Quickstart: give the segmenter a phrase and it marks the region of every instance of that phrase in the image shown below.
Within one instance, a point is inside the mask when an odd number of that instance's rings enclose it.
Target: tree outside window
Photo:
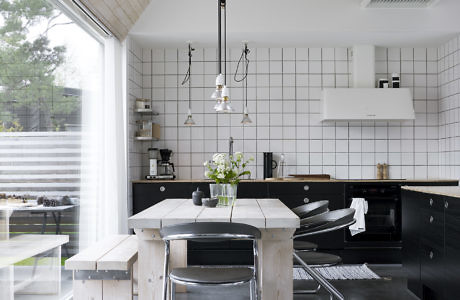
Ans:
[[[50,31],[57,26],[64,26],[72,23],[66,18],[62,18],[62,12],[58,11],[47,0],[0,0],[0,131],[57,131],[70,130],[71,126],[80,124],[81,112],[80,89],[68,88],[59,83],[59,71],[66,67],[66,47],[62,45],[52,45],[49,36]]]

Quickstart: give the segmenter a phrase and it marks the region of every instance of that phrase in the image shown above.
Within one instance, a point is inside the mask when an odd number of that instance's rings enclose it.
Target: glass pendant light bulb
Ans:
[[[228,86],[223,86],[222,91],[222,98],[224,101],[228,101],[230,96],[230,92],[229,88],[226,87]]]
[[[241,122],[243,124],[248,124],[252,123],[252,121],[249,117],[247,108],[245,105],[243,116],[243,118]]]
[[[190,126],[195,125],[195,122],[192,117],[192,112],[190,108],[189,107],[187,115],[187,119],[185,120],[184,125]]]

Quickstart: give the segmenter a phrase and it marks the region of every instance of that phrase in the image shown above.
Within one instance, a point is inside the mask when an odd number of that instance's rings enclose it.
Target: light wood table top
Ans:
[[[153,206],[129,218],[128,223],[130,228],[157,229],[169,225],[192,222],[224,222],[245,223],[262,229],[281,228],[298,228],[300,225],[300,219],[286,206],[278,199],[237,199],[234,206],[221,207],[211,208],[203,206],[195,206],[191,199],[166,199]]]

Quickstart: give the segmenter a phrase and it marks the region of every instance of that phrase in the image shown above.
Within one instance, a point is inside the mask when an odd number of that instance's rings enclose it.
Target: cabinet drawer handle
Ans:
[[[429,254],[430,259],[433,259],[434,255],[434,254],[431,250]]]
[[[433,199],[430,198],[429,203],[431,207],[433,204]]]
[[[307,191],[309,190],[309,186],[308,185],[304,185],[304,190]]]
[[[429,222],[432,223],[433,223],[434,219],[433,216],[430,216]]]
[[[159,186],[161,187],[159,188],[161,192],[163,192],[167,189],[163,186]]]
[[[447,210],[448,206],[448,201],[445,201],[445,207]]]
[[[304,203],[309,203],[310,202],[309,198],[304,198]]]

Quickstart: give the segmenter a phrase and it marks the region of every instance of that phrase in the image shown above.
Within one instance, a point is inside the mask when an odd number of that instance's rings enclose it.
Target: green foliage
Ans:
[[[8,125],[7,125],[3,122],[0,119],[0,132],[20,132],[23,130],[23,126],[21,126],[17,120],[11,121],[13,122],[8,122]]]
[[[67,98],[63,96],[63,88],[55,85],[55,70],[65,62],[65,46],[51,47],[47,34],[51,28],[58,25],[55,21],[61,14],[46,0],[0,0],[0,112],[4,127],[18,120],[17,110],[28,108],[35,113],[40,112],[46,115],[54,116],[56,114],[69,114],[75,111],[78,106],[77,98]],[[29,33],[30,28],[38,24],[47,24],[46,29],[32,40]],[[63,124],[53,124],[57,121],[50,118],[48,122],[50,127],[59,128]]]

